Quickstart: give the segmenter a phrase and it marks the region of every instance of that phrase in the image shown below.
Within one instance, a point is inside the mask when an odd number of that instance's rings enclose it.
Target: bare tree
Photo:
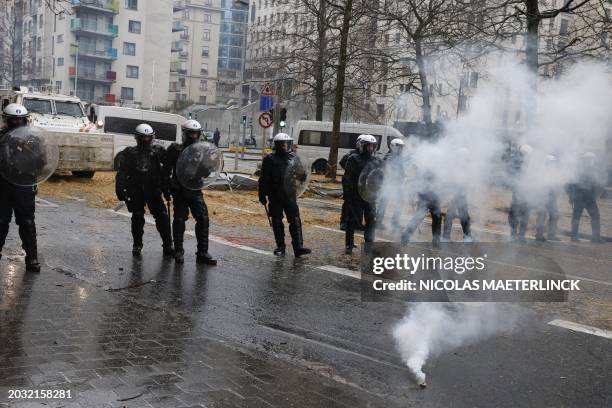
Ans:
[[[22,18],[19,8],[14,6],[8,2],[4,2],[0,7],[0,49],[0,82],[4,82],[8,83],[12,86],[18,85],[22,72],[22,52],[21,35],[20,30],[22,26],[20,22]]]

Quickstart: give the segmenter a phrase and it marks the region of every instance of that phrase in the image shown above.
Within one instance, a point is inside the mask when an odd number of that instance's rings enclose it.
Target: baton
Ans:
[[[267,218],[269,222],[270,227],[272,227],[272,222],[270,217],[269,212],[267,205],[268,204],[264,204],[264,208],[266,213]]]
[[[171,208],[171,202],[170,200],[166,200],[166,204],[168,213],[170,228],[171,236],[172,234],[172,225]]]

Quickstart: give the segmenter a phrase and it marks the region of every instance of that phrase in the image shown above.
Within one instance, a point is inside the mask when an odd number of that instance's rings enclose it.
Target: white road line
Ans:
[[[318,225],[313,225],[314,228],[317,228],[323,230],[345,234],[345,231],[343,231],[339,229],[331,228]],[[383,242],[393,242],[393,241],[381,238],[376,238],[376,241]],[[355,237],[356,236],[363,238],[362,234],[355,233]]]
[[[610,331],[593,327],[572,322],[559,319],[555,319],[547,323],[550,325],[568,329],[573,331],[585,333],[605,338],[612,339],[612,331]]]
[[[53,203],[38,197],[36,197],[35,201],[38,205],[42,207],[46,207],[57,208],[58,206],[57,204]]]
[[[234,210],[243,212],[251,214],[258,214],[257,212],[241,208],[227,205],[224,205],[225,208],[232,209]]]
[[[338,267],[331,265],[325,265],[317,267],[317,269],[324,270],[330,272],[357,279],[361,279],[361,273],[357,271],[354,271],[349,269]]]
[[[239,244],[234,243],[223,238],[213,235],[209,235],[209,240],[220,244],[247,251],[263,255],[274,256],[272,252],[259,249]],[[126,217],[131,217],[130,213],[122,211],[116,211],[109,209],[108,211],[112,213],[120,215]],[[145,220],[148,224],[155,225],[154,219],[150,216],[145,216]],[[195,231],[186,231],[185,233],[191,236],[195,236]]]
[[[64,195],[65,199],[66,198],[80,202],[85,202],[86,200],[82,198],[77,197],[69,195]]]

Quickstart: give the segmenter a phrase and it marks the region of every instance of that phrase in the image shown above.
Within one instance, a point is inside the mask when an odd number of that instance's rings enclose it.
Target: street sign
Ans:
[[[272,109],[273,105],[273,96],[269,95],[263,95],[263,93],[260,97],[260,101],[259,110],[262,111],[268,111]]]
[[[265,129],[271,127],[273,124],[272,115],[268,112],[263,112],[259,117],[258,121],[259,121],[260,126]]]
[[[270,84],[268,83],[266,83],[261,90],[260,95],[269,96],[273,96],[274,94],[274,92]]]

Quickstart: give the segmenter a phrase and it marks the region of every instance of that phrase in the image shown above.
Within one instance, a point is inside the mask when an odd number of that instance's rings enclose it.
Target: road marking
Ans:
[[[315,268],[323,270],[330,272],[357,279],[361,279],[361,274],[360,272],[344,268],[338,267],[331,265],[325,265],[321,266]]]
[[[228,205],[224,205],[225,208],[232,209],[234,210],[243,212],[251,214],[260,214],[257,212],[253,211],[237,207],[230,206]]]
[[[610,331],[593,327],[572,322],[559,319],[555,319],[547,323],[550,325],[568,329],[573,331],[585,333],[605,338],[612,339],[612,331]]]
[[[343,231],[339,229],[331,228],[318,225],[313,225],[314,228],[316,228],[328,231],[340,233],[345,234],[345,231]],[[385,242],[395,242],[393,241],[381,238],[376,238],[376,241]],[[355,233],[355,237],[356,236],[363,238],[363,234]]]
[[[223,238],[213,235],[209,235],[209,240],[220,244],[247,251],[263,255],[274,256],[272,252],[259,249],[239,244],[234,243]],[[129,212],[117,211],[111,209],[107,210],[112,213],[120,215],[126,217],[131,217],[131,214]],[[150,215],[145,216],[145,220],[148,224],[155,225],[154,219]],[[184,232],[186,234],[195,237],[195,232],[190,230],[189,230]]]
[[[58,206],[57,204],[53,203],[38,197],[36,197],[35,202],[41,207],[46,207],[57,208]]]

